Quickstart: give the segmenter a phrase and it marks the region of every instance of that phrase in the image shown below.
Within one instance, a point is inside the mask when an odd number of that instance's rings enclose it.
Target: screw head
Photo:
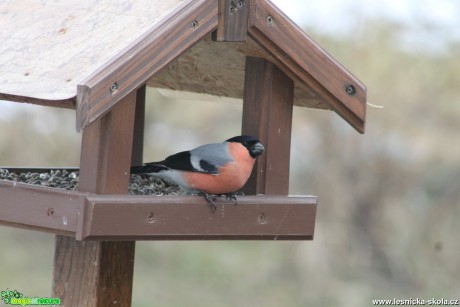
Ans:
[[[191,27],[194,29],[198,28],[199,23],[197,22],[199,21],[195,20],[191,23]]]
[[[54,208],[48,208],[47,211],[47,216],[51,216],[50,217],[54,216],[55,210],[54,212]]]
[[[150,212],[147,218],[148,223],[152,223],[151,224],[155,222],[155,216],[153,212]]]
[[[266,213],[261,213],[258,217],[258,223],[261,224],[266,224],[267,222],[267,218],[265,214]]]
[[[274,17],[270,15],[268,16],[267,16],[266,20],[268,25],[271,26],[273,25],[274,21]]]
[[[352,85],[350,84],[346,86],[345,90],[348,95],[350,95],[350,96],[355,94],[356,92],[356,88]]]
[[[239,0],[238,3],[238,7],[240,8],[244,7],[244,1],[243,0]]]
[[[117,83],[118,82],[114,82],[110,87],[110,91],[112,94],[116,92],[117,91],[119,87]]]

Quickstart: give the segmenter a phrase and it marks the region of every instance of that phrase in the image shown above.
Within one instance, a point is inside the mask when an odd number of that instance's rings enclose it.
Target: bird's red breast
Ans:
[[[246,183],[252,171],[255,161],[255,159],[250,156],[248,150],[240,143],[229,142],[227,144],[229,152],[233,159],[233,161],[221,166],[218,174],[209,174],[194,172],[183,172],[183,178],[191,188],[210,194],[223,194],[237,191]]]

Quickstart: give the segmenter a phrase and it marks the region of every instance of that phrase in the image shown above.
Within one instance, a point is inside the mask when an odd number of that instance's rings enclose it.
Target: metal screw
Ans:
[[[238,2],[238,6],[239,8],[243,8],[244,6],[244,1],[243,0],[239,0]]]
[[[350,96],[355,94],[356,92],[356,90],[354,86],[350,84],[346,86],[345,90],[348,95],[350,95]]]
[[[155,221],[155,217],[153,212],[150,212],[150,213],[147,219],[148,221],[148,223],[154,223]]]
[[[270,15],[268,17],[267,15],[266,21],[267,19],[267,23],[269,26],[273,26],[272,25],[274,22],[274,17]]]
[[[47,216],[54,216],[54,208],[48,208],[47,212]]]
[[[258,222],[259,224],[263,224],[267,223],[267,219],[265,214],[263,213],[261,213],[258,217]]]
[[[191,23],[191,27],[194,29],[196,29],[198,26],[198,22],[199,21],[195,20]]]
[[[230,3],[230,7],[229,8],[230,14],[234,14],[235,13],[237,9],[236,10],[236,5],[235,1],[231,1]]]
[[[110,90],[110,92],[113,94],[114,93],[118,90],[119,86],[118,86],[117,82],[115,82],[111,85]]]

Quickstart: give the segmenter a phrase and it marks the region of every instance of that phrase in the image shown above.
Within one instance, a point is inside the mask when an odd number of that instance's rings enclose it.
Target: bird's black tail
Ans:
[[[131,174],[138,174],[153,173],[157,173],[163,170],[165,170],[170,169],[166,166],[161,164],[155,163],[146,163],[146,164],[139,166],[132,166],[131,169]]]

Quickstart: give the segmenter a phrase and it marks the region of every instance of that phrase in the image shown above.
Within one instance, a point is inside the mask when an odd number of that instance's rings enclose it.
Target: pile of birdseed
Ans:
[[[19,173],[11,172],[7,169],[0,169],[0,180],[6,180],[31,184],[70,190],[78,190],[79,175],[79,171],[71,171],[63,169],[37,173],[31,172]],[[128,195],[177,195],[185,193],[176,185],[168,182],[154,176],[131,174],[130,183],[128,191]]]

